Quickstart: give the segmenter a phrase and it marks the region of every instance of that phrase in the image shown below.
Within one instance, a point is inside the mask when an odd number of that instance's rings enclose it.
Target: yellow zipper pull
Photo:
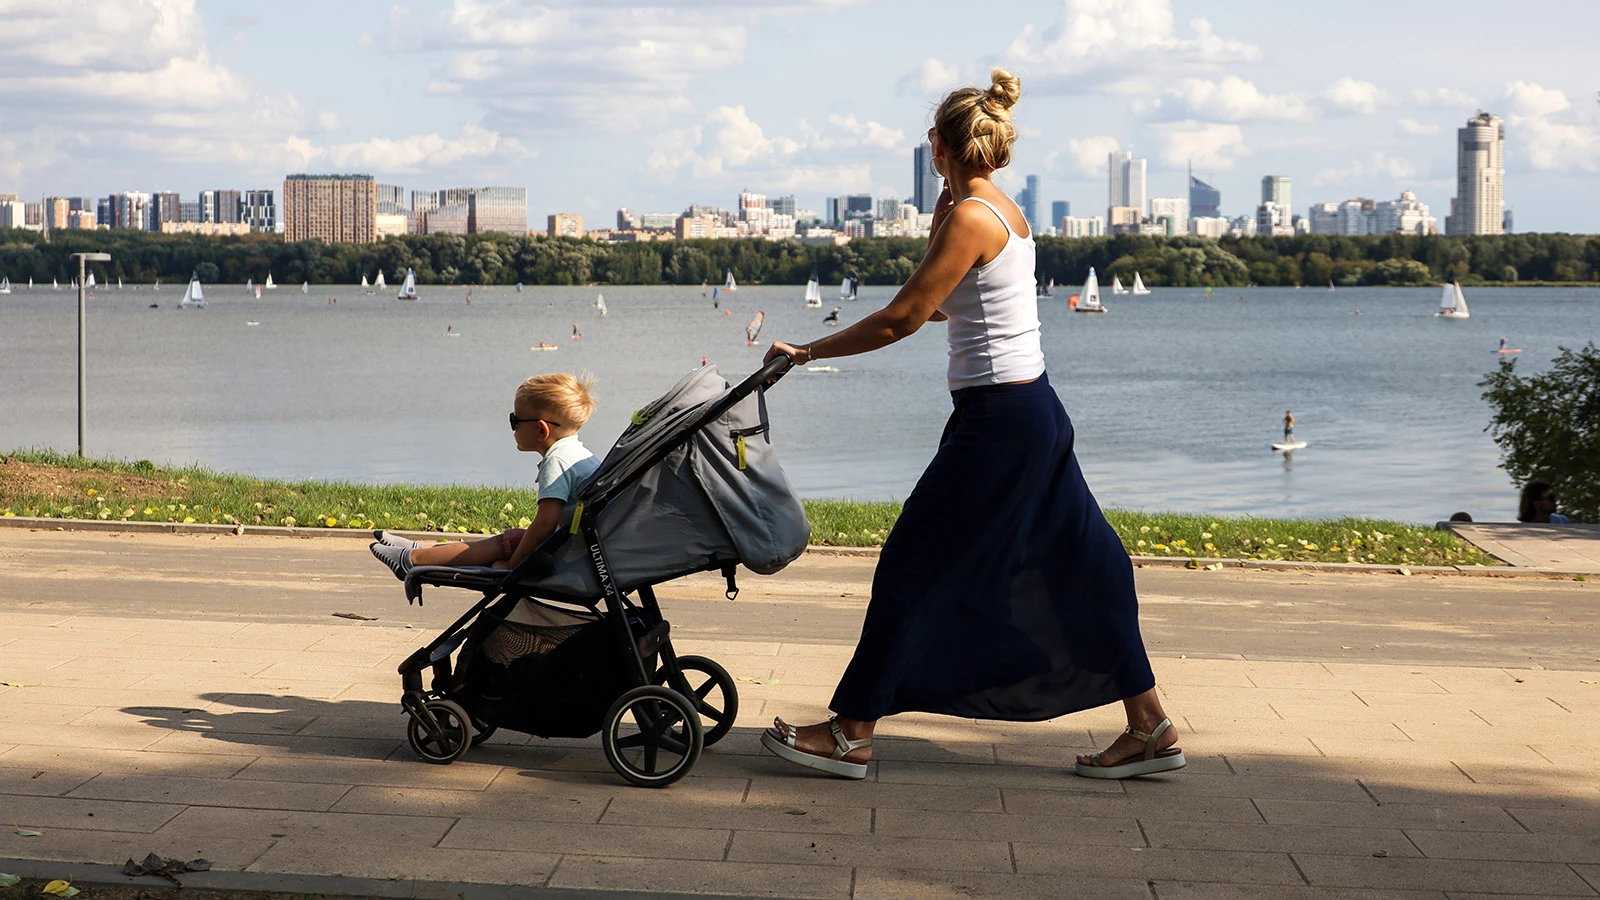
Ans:
[[[746,447],[746,441],[744,435],[735,435],[735,440],[737,452],[737,461],[738,469],[742,471],[747,468]]]
[[[575,535],[579,533],[580,525],[584,509],[584,503],[580,500],[575,507],[569,534]]]

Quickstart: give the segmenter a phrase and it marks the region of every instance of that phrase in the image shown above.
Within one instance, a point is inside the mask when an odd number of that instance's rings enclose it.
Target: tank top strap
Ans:
[[[1007,219],[993,203],[980,197],[972,196],[961,202],[976,201],[989,208],[999,219],[1008,232],[1008,241],[1010,235],[1021,239],[1011,227]]]

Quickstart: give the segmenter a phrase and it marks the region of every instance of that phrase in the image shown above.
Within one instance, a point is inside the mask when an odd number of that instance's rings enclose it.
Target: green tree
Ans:
[[[1564,511],[1576,522],[1600,523],[1600,352],[1592,342],[1576,352],[1564,346],[1546,373],[1525,377],[1517,374],[1517,359],[1507,358],[1479,384],[1494,411],[1488,428],[1502,452],[1502,465],[1519,486],[1539,477],[1552,483]]]

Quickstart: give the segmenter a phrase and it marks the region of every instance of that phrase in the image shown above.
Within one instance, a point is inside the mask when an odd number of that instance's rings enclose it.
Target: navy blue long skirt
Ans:
[[[830,704],[833,711],[848,718],[874,720],[901,712],[920,711],[975,718],[1022,721],[1042,720],[1114,702],[1149,690],[1155,682],[1141,639],[1131,561],[1086,486],[1073,452],[1074,430],[1046,376],[1028,384],[973,387],[953,393],[954,407],[936,455],[908,499],[883,547],[859,644]]]

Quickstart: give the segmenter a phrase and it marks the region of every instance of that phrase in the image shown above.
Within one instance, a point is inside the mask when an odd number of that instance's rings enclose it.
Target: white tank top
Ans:
[[[939,309],[946,314],[949,346],[948,383],[950,391],[977,386],[1026,381],[1039,377],[1046,369],[1040,341],[1035,272],[1035,242],[1031,234],[1025,239],[1016,234],[1000,211],[986,199],[970,197],[991,209],[1006,227],[1008,235],[1004,248],[987,264],[970,269]]]

